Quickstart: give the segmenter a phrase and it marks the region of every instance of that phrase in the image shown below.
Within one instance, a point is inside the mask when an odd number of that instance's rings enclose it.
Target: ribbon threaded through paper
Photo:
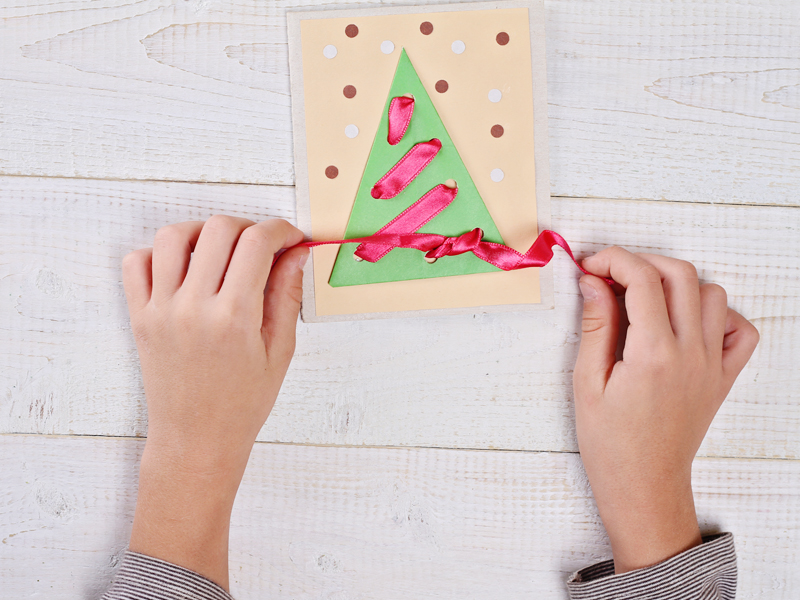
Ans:
[[[549,230],[542,231],[527,252],[523,254],[503,244],[483,240],[483,232],[479,227],[455,237],[416,232],[452,203],[458,193],[458,189],[441,184],[433,188],[371,236],[347,239],[323,241],[308,241],[295,245],[311,248],[324,245],[358,243],[354,256],[359,260],[375,263],[395,248],[412,248],[426,253],[425,257],[431,262],[447,256],[454,256],[470,252],[483,261],[505,271],[546,266],[553,257],[553,246],[561,246],[582,273],[591,274],[578,263],[565,239],[556,232]],[[442,147],[441,140],[434,138],[427,142],[416,143],[373,187],[370,194],[376,199],[391,199],[401,193],[430,163]],[[414,99],[403,96],[392,98],[389,108],[389,127],[387,141],[392,145],[399,143],[409,126],[414,106]],[[604,278],[607,283],[614,284],[613,280]]]
[[[375,199],[390,199],[397,196],[426,168],[442,148],[442,142],[435,138],[427,142],[421,142],[415,145],[380,179],[376,182],[371,191],[371,196]]]
[[[433,188],[377,232],[375,234],[415,232],[421,228],[455,200],[458,191],[457,187],[452,189],[441,184]],[[376,244],[360,244],[355,253],[355,257],[375,263],[392,250],[393,246],[383,246]]]
[[[387,140],[389,144],[393,146],[398,144],[404,136],[410,124],[414,109],[415,102],[414,97],[400,96],[392,99],[389,107],[388,116],[388,131]]]

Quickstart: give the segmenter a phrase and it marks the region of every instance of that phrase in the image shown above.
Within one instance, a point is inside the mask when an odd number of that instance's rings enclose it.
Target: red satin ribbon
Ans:
[[[504,244],[482,241],[483,231],[478,228],[456,237],[424,233],[414,233],[452,203],[458,192],[457,188],[452,189],[440,184],[431,190],[373,235],[354,239],[304,242],[296,246],[313,247],[334,244],[359,243],[355,257],[375,263],[395,248],[413,248],[425,252],[427,258],[432,260],[472,252],[476,257],[505,271],[548,265],[553,256],[552,246],[560,246],[583,273],[589,274],[575,259],[565,239],[557,233],[549,230],[542,231],[528,251],[522,254]],[[390,199],[396,196],[427,167],[442,147],[440,140],[434,138],[428,142],[418,143],[373,186],[371,194],[374,199]],[[408,128],[414,108],[414,98],[396,97],[390,102],[388,142],[392,145],[399,143]],[[604,278],[607,283],[614,284],[613,280]]]
[[[373,187],[371,191],[372,197],[376,199],[390,199],[396,196],[427,167],[442,147],[441,141],[435,138],[427,142],[418,143],[407,152]]]
[[[449,237],[437,234],[419,233],[377,233],[371,236],[340,240],[302,242],[296,246],[316,247],[324,245],[353,243],[373,244],[395,248],[413,248],[425,252],[428,258],[439,258],[472,252],[479,258],[505,271],[534,267],[542,267],[548,264],[553,256],[552,247],[557,245],[561,247],[584,274],[591,274],[578,263],[565,239],[555,231],[543,230],[526,253],[522,254],[513,249],[498,243],[482,241],[483,231],[477,228],[458,237]],[[603,278],[609,285],[614,283],[613,279]]]
[[[426,224],[449,205],[455,198],[458,192],[458,188],[452,189],[440,184],[429,191],[386,225],[376,232],[376,234],[415,232]],[[372,262],[376,262],[394,248],[390,245],[371,244],[360,244],[355,253],[358,258]]]
[[[388,132],[387,141],[392,146],[396,145],[401,141],[407,130],[411,120],[415,103],[414,99],[408,97],[402,96],[393,98],[390,104],[388,112]]]

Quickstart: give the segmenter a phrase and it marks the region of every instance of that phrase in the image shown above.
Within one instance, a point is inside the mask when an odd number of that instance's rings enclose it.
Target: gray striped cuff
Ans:
[[[724,533],[703,538],[702,544],[654,566],[614,576],[614,561],[610,560],[596,564],[572,574],[567,584],[571,600],[734,600],[737,581],[737,565],[732,533]]]
[[[110,587],[100,600],[233,600],[233,598],[218,585],[195,572],[159,559],[136,553],[127,551]]]

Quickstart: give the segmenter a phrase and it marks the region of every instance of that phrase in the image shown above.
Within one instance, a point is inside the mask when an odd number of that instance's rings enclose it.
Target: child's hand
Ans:
[[[610,538],[617,574],[657,563],[701,543],[691,488],[691,464],[712,420],[758,343],[759,335],[754,326],[727,306],[726,291],[714,284],[699,285],[696,269],[689,263],[655,255],[630,253],[620,248],[609,248],[583,261],[584,268],[599,276],[610,277],[626,288],[625,302],[629,323],[622,361],[615,361],[620,316],[615,295],[605,281],[588,274],[579,282],[584,296],[583,334],[574,375],[575,409],[579,447],[600,514]]]
[[[226,587],[228,582],[227,541],[230,510],[256,436],[269,415],[294,352],[296,323],[301,299],[302,268],[308,256],[308,248],[287,250],[272,268],[275,252],[301,242],[304,234],[284,220],[272,220],[256,224],[244,219],[216,216],[205,222],[187,222],[162,228],[156,235],[154,248],[132,252],[122,262],[125,290],[140,358],[148,409],[148,438],[141,464],[139,494],[130,549],[187,567]]]

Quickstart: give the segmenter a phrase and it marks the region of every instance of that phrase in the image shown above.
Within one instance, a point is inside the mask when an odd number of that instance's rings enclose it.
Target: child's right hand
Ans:
[[[656,255],[634,254],[614,246],[583,261],[584,268],[601,277],[610,277],[626,288],[625,301],[629,324],[622,361],[615,359],[621,317],[613,290],[600,278],[588,274],[579,281],[584,298],[583,333],[574,378],[577,435],[582,458],[603,521],[610,539],[617,573],[653,565],[701,543],[691,488],[691,464],[712,420],[758,343],[759,335],[754,326],[728,306],[725,289],[713,284],[700,285],[693,264]]]

